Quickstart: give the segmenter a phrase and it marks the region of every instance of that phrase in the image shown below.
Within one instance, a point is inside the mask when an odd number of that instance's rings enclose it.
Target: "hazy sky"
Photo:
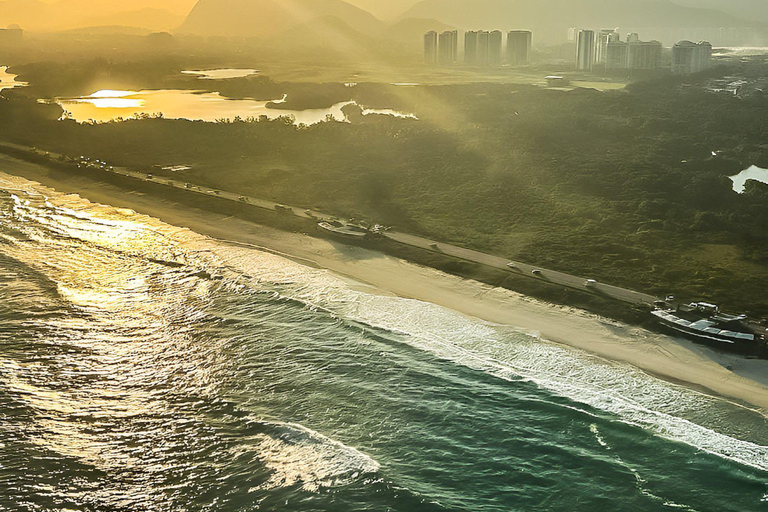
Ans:
[[[187,14],[198,0],[96,0],[91,2],[94,6],[99,5],[103,6],[105,10],[111,11],[115,9],[129,11],[144,8],[162,8],[178,14]],[[350,3],[366,10],[383,19],[393,18],[402,13],[420,0],[346,0]],[[61,2],[61,0],[41,0],[45,3],[52,4]],[[71,0],[62,0],[69,3]]]
[[[39,0],[44,3],[51,4],[63,4],[86,5],[93,8],[95,14],[99,14],[99,12],[130,11],[147,8],[166,9],[176,14],[187,15],[197,2],[197,0]]]

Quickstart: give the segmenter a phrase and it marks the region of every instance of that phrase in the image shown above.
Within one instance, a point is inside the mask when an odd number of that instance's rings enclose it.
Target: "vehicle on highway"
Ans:
[[[509,262],[508,264],[507,262],[507,267],[511,269],[517,269],[517,265],[515,263],[511,262]]]
[[[588,287],[592,287],[596,285],[597,283],[597,281],[593,279],[587,279],[585,283],[584,282],[584,286]]]
[[[531,272],[535,275],[542,275],[542,271],[538,269],[535,269]]]

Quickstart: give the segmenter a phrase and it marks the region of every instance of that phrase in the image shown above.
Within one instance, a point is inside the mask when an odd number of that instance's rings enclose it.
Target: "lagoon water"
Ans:
[[[128,211],[94,205],[75,196],[60,196],[15,177],[0,176],[0,510],[29,511],[536,511],[768,511],[768,426],[765,417],[744,407],[663,382],[631,368],[614,365],[539,340],[535,335],[479,322],[427,303],[362,292],[336,276],[258,250],[227,245]]]
[[[184,74],[196,76],[201,79],[212,80],[221,80],[238,78],[242,78],[258,74],[259,70],[253,69],[229,68],[222,69],[198,70],[190,70],[182,71],[182,74]]]
[[[238,117],[242,119],[265,117],[272,119],[290,116],[295,124],[311,125],[322,122],[329,118],[339,121],[347,121],[342,108],[355,102],[350,101],[335,104],[329,108],[319,109],[295,110],[268,108],[268,102],[249,99],[230,99],[223,97],[218,93],[189,90],[150,90],[136,91],[102,90],[90,95],[68,100],[56,100],[73,119],[80,122],[92,121],[101,122],[124,119],[143,114],[150,115],[162,114],[165,118],[212,122],[224,119],[232,120]],[[389,115],[398,117],[415,119],[415,116],[386,109],[373,110],[364,108],[363,115]],[[285,102],[285,96],[282,100],[276,99],[273,103]]]
[[[754,165],[736,175],[729,178],[733,181],[733,190],[742,195],[746,190],[746,183],[751,180],[757,181],[763,183],[768,184],[768,169],[763,169]]]
[[[17,81],[17,75],[8,72],[8,67],[4,66],[0,66],[0,91],[13,88],[25,86],[26,84],[22,82]]]

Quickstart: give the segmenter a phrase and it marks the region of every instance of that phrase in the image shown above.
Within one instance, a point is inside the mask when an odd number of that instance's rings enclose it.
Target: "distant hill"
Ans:
[[[355,30],[366,33],[372,33],[381,29],[383,24],[370,13],[341,0],[199,0],[177,32],[209,36],[232,36],[268,38],[279,34],[290,27],[324,17],[334,17]]]
[[[337,16],[323,16],[291,26],[277,34],[265,39],[265,44],[289,52],[299,49],[305,51],[312,50],[324,54],[333,52],[343,54],[348,52],[358,56],[370,45],[370,37],[355,30]]]
[[[378,34],[381,38],[404,42],[410,41],[414,44],[420,47],[422,43],[422,38],[425,33],[429,31],[435,31],[439,32],[456,29],[456,27],[435,19],[407,18],[394,22],[386,27]]]
[[[385,20],[395,19],[420,0],[347,0],[347,2],[358,7],[368,11],[379,18]]]
[[[115,0],[64,0],[50,4],[43,3],[37,0],[0,0],[0,20],[2,25],[17,24],[26,30],[37,31],[59,31],[99,25],[111,25],[132,26],[154,30],[169,30],[183,22],[183,16],[177,12],[153,7],[153,2],[145,0],[127,2]],[[172,0],[169,4],[182,8],[186,0]]]
[[[434,18],[465,29],[503,29],[521,28],[533,30],[538,40],[553,42],[561,41],[569,27],[590,28],[611,28],[620,27],[622,31],[644,30],[647,39],[651,37],[662,39],[663,34],[670,40],[684,33],[683,29],[704,29],[708,28],[758,26],[754,21],[748,21],[716,10],[683,6],[664,0],[423,0],[405,12],[401,18]]]

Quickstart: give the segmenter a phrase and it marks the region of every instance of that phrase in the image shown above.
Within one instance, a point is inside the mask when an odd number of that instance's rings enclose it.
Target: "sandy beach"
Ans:
[[[663,335],[596,316],[580,310],[544,303],[510,291],[449,275],[376,252],[319,239],[303,234],[288,233],[243,220],[164,201],[148,195],[131,192],[117,187],[79,177],[70,177],[41,166],[2,156],[0,160],[0,172],[29,179],[62,193],[72,193],[94,202],[132,210],[222,241],[262,248],[285,256],[305,264],[329,270],[353,281],[370,293],[391,294],[433,303],[488,322],[512,326],[539,334],[542,339],[586,352],[618,364],[629,364],[661,378],[709,393],[730,398],[768,412],[768,361],[746,359],[736,355],[724,354],[688,341]]]

